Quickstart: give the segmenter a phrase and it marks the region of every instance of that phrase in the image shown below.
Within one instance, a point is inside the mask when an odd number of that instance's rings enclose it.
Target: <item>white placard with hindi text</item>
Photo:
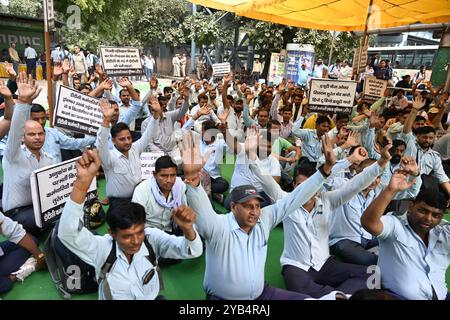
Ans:
[[[377,100],[383,96],[385,91],[387,87],[387,80],[382,80],[375,77],[366,77],[364,80],[364,98],[370,100]]]
[[[334,80],[311,78],[309,97],[309,103],[308,110],[316,112],[324,112],[335,113],[340,112],[350,114],[352,111],[356,90],[357,83],[354,81]]]
[[[153,176],[153,172],[155,169],[155,163],[157,159],[165,155],[164,152],[157,151],[155,152],[143,152],[140,157],[141,163],[142,180],[147,180]]]
[[[140,56],[139,48],[125,47],[100,47],[100,51],[102,64],[104,70],[108,76],[126,76],[143,75],[143,68]]]
[[[54,112],[54,126],[89,135],[95,136],[103,121],[103,115],[100,108],[99,99],[86,95],[72,88],[60,85]]]
[[[231,68],[230,63],[226,62],[228,63],[217,63],[212,65],[213,71],[213,75],[216,76],[224,76],[231,72]]]
[[[58,220],[69,197],[72,191],[74,182],[77,176],[76,167],[76,163],[80,157],[63,162],[35,170],[30,177],[32,196],[36,225],[41,228],[48,226]],[[88,190],[86,201],[88,201],[96,197],[96,193],[97,187],[96,182],[96,178],[94,178]]]

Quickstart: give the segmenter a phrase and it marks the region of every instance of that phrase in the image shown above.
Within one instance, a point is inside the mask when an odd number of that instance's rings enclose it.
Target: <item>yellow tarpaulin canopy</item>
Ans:
[[[211,8],[232,12],[244,17],[292,26],[314,29],[345,31],[363,31],[366,23],[367,14],[370,0],[189,0],[190,2]],[[372,13],[368,25],[368,30],[393,27],[418,23],[437,23],[450,22],[450,0],[373,0]]]

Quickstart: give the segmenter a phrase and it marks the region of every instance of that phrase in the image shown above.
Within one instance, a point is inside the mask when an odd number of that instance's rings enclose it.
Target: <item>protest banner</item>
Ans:
[[[126,76],[143,75],[143,68],[140,56],[139,48],[125,47],[100,47],[100,53],[102,64],[104,70],[108,76]]]
[[[220,63],[212,64],[213,71],[213,75],[218,77],[227,75],[227,74],[231,72],[231,67],[230,63],[226,62],[228,63]]]
[[[164,156],[164,152],[160,151],[157,151],[153,152],[143,152],[140,157],[141,163],[142,180],[147,180],[153,176],[153,172],[155,169],[155,163],[158,158]]]
[[[371,101],[375,101],[382,97],[387,87],[387,80],[382,80],[375,77],[366,77],[364,80],[364,99],[367,100]]]
[[[43,228],[49,226],[58,220],[69,197],[72,191],[74,182],[77,174],[76,169],[76,163],[80,157],[57,164],[48,166],[34,171],[30,177],[32,197],[36,224],[38,227]],[[86,201],[88,201],[96,197],[96,178],[94,178],[88,190]]]
[[[296,83],[298,83],[300,73],[302,69],[301,67],[304,63],[306,65],[306,69],[310,72],[312,71],[314,64],[314,59],[315,55],[314,46],[307,44],[299,44],[294,43],[290,44],[287,44],[286,49],[287,53],[285,61],[285,76],[287,80],[292,80]]]
[[[354,74],[363,73],[367,64],[368,58],[368,48],[369,47],[366,46],[362,47],[362,54],[360,58],[360,48],[358,47],[354,49],[353,65],[352,69],[352,73]]]
[[[313,78],[310,83],[309,100],[308,110],[316,112],[324,112],[335,113],[340,112],[350,114],[353,106],[357,83],[353,81],[320,79]]]
[[[277,53],[272,53],[271,58],[270,66],[269,69],[268,82],[276,85],[280,84],[285,75],[285,58],[286,58],[285,54]]]
[[[64,86],[60,86],[57,98],[56,105],[54,112],[54,126],[89,135],[95,136],[102,123],[103,117],[99,103],[99,99],[86,95],[72,88]]]

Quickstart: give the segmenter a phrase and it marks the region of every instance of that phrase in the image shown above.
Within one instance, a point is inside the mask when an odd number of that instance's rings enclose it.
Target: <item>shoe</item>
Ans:
[[[30,257],[20,268],[18,271],[12,273],[15,277],[23,282],[28,276],[36,270],[37,261],[34,257]]]

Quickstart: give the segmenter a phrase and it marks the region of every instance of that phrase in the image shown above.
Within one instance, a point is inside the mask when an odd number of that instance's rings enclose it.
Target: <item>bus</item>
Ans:
[[[429,80],[431,76],[431,72],[435,56],[439,46],[437,45],[419,45],[415,46],[370,47],[368,47],[368,61],[371,61],[371,57],[377,54],[379,55],[381,60],[390,60],[394,72],[399,79],[408,73],[412,77],[416,74],[422,64],[426,69],[426,79]]]

